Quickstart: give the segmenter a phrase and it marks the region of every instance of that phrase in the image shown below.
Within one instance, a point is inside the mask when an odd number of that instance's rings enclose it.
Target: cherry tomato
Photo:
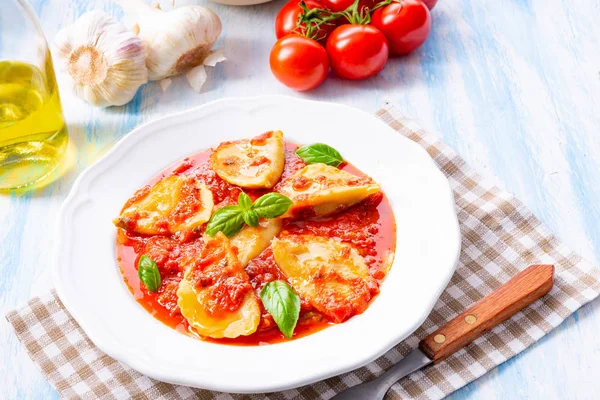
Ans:
[[[432,10],[435,6],[437,4],[438,0],[422,0],[427,6],[429,10]]]
[[[352,5],[354,0],[322,0],[323,7],[331,11],[336,12],[340,12],[345,10]],[[331,22],[333,23],[335,29],[336,25],[337,26],[349,23],[346,17],[340,17]]]
[[[340,12],[345,10],[349,7],[353,5],[354,0],[321,0],[324,7],[329,10],[336,12]],[[369,10],[373,8],[380,0],[360,0],[358,10],[364,10],[365,8]],[[337,26],[350,23],[346,17],[340,17],[333,22]],[[364,12],[368,12],[366,9]]]
[[[282,83],[288,87],[300,91],[311,90],[321,84],[326,77],[329,69],[329,63],[327,53],[324,47],[316,41],[300,35],[291,34],[280,39],[276,42],[270,53],[270,65],[273,75]]]
[[[349,7],[353,5],[354,0],[321,0],[324,7],[332,11],[336,12],[340,12],[345,10]],[[358,8],[360,10],[364,7],[371,9],[380,1],[378,0],[360,0]]]
[[[381,31],[384,34],[388,41],[391,54],[400,55],[406,54],[416,49],[422,45],[429,35],[431,24],[431,19],[429,10],[425,4],[420,0],[402,0],[401,4],[394,2],[387,6],[377,10],[372,14],[371,24]]]
[[[378,74],[384,67],[387,61],[389,52],[387,40],[383,34],[373,26],[348,24],[337,27],[329,36],[326,46],[327,51],[331,68],[337,75],[343,78],[355,80],[362,79]]]
[[[328,9],[335,12],[339,12],[343,11],[349,7],[353,4],[354,0],[323,0],[323,5]]]
[[[359,10],[361,6],[366,7],[371,11],[380,0],[361,0],[359,4]]]
[[[302,8],[298,4],[299,0],[291,0],[282,7],[277,16],[275,22],[275,31],[277,39],[280,39],[289,34],[293,33],[304,34],[305,25],[303,23],[298,29],[296,24],[299,16],[302,12]],[[320,31],[316,38],[319,40],[325,40],[328,34],[335,28],[335,24],[321,24]],[[316,0],[305,0],[305,3],[309,9],[318,8],[323,8],[324,6]]]

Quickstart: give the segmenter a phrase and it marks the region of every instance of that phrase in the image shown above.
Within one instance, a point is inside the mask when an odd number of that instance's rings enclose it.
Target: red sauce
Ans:
[[[215,343],[241,345],[260,345],[277,343],[288,340],[280,332],[269,313],[262,309],[262,317],[257,332],[249,336],[243,336],[233,339],[213,339],[201,337],[191,328],[178,309],[176,292],[183,275],[181,265],[187,254],[198,254],[204,246],[200,231],[180,233],[171,237],[160,236],[146,237],[128,233],[119,228],[117,238],[117,259],[125,281],[136,301],[158,320],[182,333]],[[352,245],[366,260],[371,275],[379,284],[385,278],[389,265],[388,258],[395,249],[396,232],[392,210],[388,200],[383,193],[379,193],[335,216],[287,222],[280,233],[309,234],[337,238]],[[149,187],[164,177],[174,174],[193,177],[205,183],[212,192],[216,208],[236,203],[241,189],[222,180],[210,167],[209,157],[212,151],[207,150],[189,157],[165,170],[148,182]],[[280,271],[273,258],[272,250],[269,246],[257,257],[249,262],[245,269],[254,290],[258,293],[265,284],[274,280],[285,280],[284,274]],[[300,318],[294,333],[294,339],[322,330],[333,323],[303,300],[301,304]],[[157,263],[163,282],[157,293],[149,292],[139,280],[136,267],[139,257],[145,253]],[[286,162],[281,181],[290,176],[306,165],[295,153],[298,146],[288,142],[286,146]],[[357,184],[366,175],[350,164],[345,164],[340,168],[357,176]],[[348,311],[342,308],[336,311],[336,319],[344,320]],[[234,290],[230,297],[232,304],[239,302],[240,298]],[[254,200],[265,192],[251,191],[249,195]],[[368,297],[378,294],[378,287],[370,287]],[[142,196],[147,189],[143,188],[133,196]],[[357,296],[363,296],[364,288],[357,288]],[[364,308],[369,305],[365,301]],[[332,297],[335,301],[335,292]]]

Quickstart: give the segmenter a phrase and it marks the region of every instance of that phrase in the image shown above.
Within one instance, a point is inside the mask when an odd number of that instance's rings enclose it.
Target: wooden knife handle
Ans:
[[[553,285],[554,265],[533,265],[524,270],[498,289],[472,306],[464,312],[422,340],[419,345],[420,349],[431,358],[434,362],[438,362],[467,345],[480,336],[485,333],[542,297],[550,291]]]

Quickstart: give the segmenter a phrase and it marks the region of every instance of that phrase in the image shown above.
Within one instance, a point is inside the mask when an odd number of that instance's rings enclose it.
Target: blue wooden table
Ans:
[[[183,79],[177,78],[166,93],[154,82],[143,87],[133,101],[124,107],[99,110],[82,103],[63,88],[62,96],[72,144],[77,152],[73,167],[61,180],[37,192],[0,197],[0,311],[1,315],[51,288],[50,271],[54,257],[54,236],[56,213],[78,174],[104,151],[133,128],[146,121],[223,97],[280,94],[344,103],[372,112],[392,101],[424,127],[438,133],[482,174],[496,176],[503,186],[523,201],[558,237],[596,265],[600,259],[600,47],[600,2],[593,0],[441,0],[433,12],[433,32],[423,47],[410,56],[391,60],[380,76],[361,82],[350,82],[331,77],[321,87],[307,94],[297,94],[280,85],[270,74],[267,57],[274,41],[273,20],[282,4],[280,0],[260,6],[240,8],[208,4],[222,18],[224,29],[219,43],[230,60],[209,71],[209,80],[200,94],[194,93]],[[498,399],[538,398],[542,399],[599,398],[600,344],[600,302],[584,307],[536,345],[453,395],[453,399],[473,398]],[[5,322],[0,323],[0,397],[40,399],[57,397]],[[31,0],[50,41],[59,29],[90,9],[102,9],[120,19],[123,13],[108,0]]]

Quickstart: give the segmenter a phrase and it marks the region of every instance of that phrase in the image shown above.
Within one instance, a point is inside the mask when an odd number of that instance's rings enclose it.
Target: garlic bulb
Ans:
[[[55,45],[57,49],[57,60],[61,66],[70,76],[75,94],[92,104],[103,107],[114,105],[122,105],[130,101],[135,95],[139,87],[148,81],[148,71],[145,65],[146,52],[141,40],[122,25],[105,13],[100,11],[91,11],[79,18],[74,24],[59,31],[55,39]]]
[[[211,48],[221,32],[222,27],[219,17],[209,9],[201,6],[185,6],[167,12],[156,7],[152,7],[139,0],[115,0],[137,23],[135,30],[146,46],[147,51],[146,66],[148,67],[150,80],[159,80],[184,73],[197,66],[202,65],[205,59],[211,52]]]

